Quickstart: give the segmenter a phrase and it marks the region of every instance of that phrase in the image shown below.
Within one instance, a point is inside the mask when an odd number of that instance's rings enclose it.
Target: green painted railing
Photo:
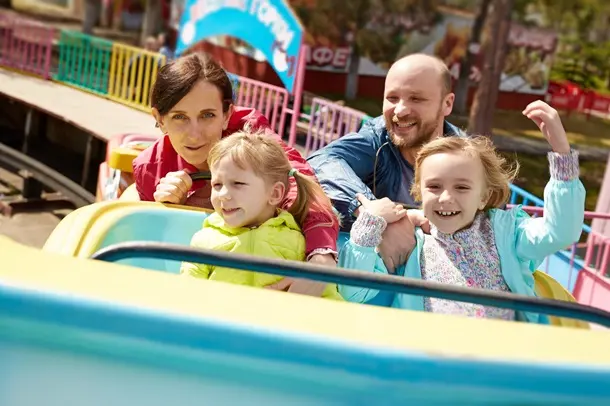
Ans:
[[[87,35],[79,32],[62,30],[59,42],[59,55],[58,72],[54,78],[57,81],[72,85],[87,91],[102,95],[108,94],[108,85],[111,57],[113,46],[113,42],[108,40]]]

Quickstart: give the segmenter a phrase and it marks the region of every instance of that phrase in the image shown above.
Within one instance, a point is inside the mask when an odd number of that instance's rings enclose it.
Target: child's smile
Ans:
[[[438,216],[445,217],[452,217],[459,214],[461,212],[459,211],[435,211],[435,212]]]
[[[461,211],[441,211],[435,210],[432,212],[432,216],[426,215],[432,224],[439,230],[445,233],[450,234],[464,228],[464,223],[467,222],[466,220],[461,218]]]
[[[450,234],[467,227],[472,223],[478,211],[484,208],[489,194],[486,185],[484,170],[481,161],[463,152],[454,153],[440,153],[432,155],[426,158],[421,165],[421,186],[422,202],[425,215],[438,230],[444,233]]]

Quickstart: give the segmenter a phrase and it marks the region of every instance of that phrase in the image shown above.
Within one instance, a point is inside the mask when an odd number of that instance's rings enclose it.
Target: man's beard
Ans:
[[[386,123],[386,127],[391,141],[398,149],[408,149],[421,147],[432,139],[438,130],[439,123],[441,120],[441,109],[439,109],[435,118],[435,119],[426,122],[422,122],[418,120],[415,126],[416,130],[415,134],[407,137],[402,137],[394,133],[393,128],[393,122]],[[408,119],[400,119],[404,122],[411,121]]]

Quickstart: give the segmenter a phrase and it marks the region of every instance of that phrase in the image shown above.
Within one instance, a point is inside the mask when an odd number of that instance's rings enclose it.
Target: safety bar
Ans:
[[[32,173],[33,177],[44,185],[53,190],[60,193],[71,201],[77,208],[91,204],[95,201],[95,196],[79,185],[56,171],[18,151],[0,143],[0,166],[6,166],[14,170],[26,170]]]
[[[578,319],[610,328],[610,312],[585,305],[551,299],[529,297],[512,293],[491,291],[480,289],[455,286],[392,275],[379,274],[363,271],[329,267],[305,263],[274,259],[203,249],[197,249],[181,245],[155,242],[125,242],[106,247],[93,254],[91,258],[108,262],[114,262],[131,258],[151,258],[198,263],[297,278],[306,278],[324,282],[355,286],[379,290],[387,290],[399,293],[472,303],[489,306],[514,309],[520,311],[539,313],[574,319]]]

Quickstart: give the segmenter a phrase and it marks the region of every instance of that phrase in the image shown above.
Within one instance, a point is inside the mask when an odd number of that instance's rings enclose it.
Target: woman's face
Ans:
[[[188,162],[200,170],[207,170],[207,160],[210,149],[221,139],[222,133],[226,128],[232,111],[232,107],[224,114],[222,108],[222,96],[220,91],[215,85],[202,80],[197,82],[190,92],[185,96],[164,116],[160,116],[157,110],[153,108],[153,113],[163,132],[169,136],[170,141],[176,152]]]

